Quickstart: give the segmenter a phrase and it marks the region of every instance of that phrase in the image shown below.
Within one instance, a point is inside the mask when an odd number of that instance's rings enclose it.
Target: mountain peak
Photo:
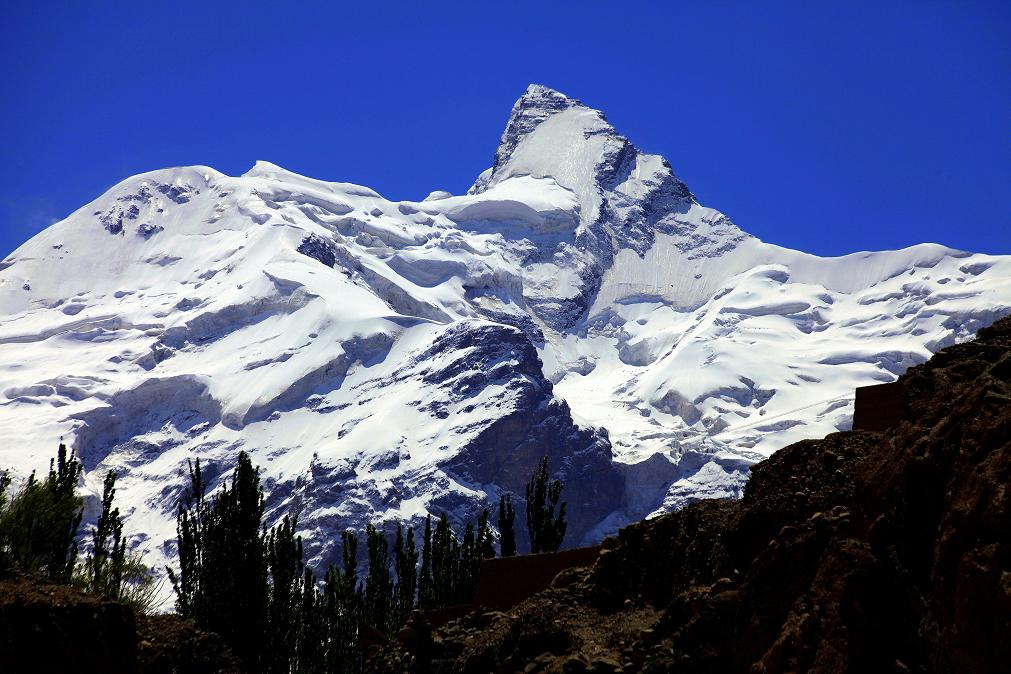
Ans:
[[[885,380],[1011,310],[1011,257],[971,256],[933,247],[824,259],[762,243],[695,199],[660,156],[641,153],[595,110],[546,87],[531,86],[516,103],[503,142],[504,160],[473,194],[417,202],[391,201],[362,186],[307,178],[262,161],[243,177],[229,177],[204,166],[168,169],[129,178],[29,241],[0,263],[0,464],[24,476],[47,464],[48,450],[64,438],[84,461],[90,498],[108,470],[126,469],[117,487],[151,566],[164,569],[176,532],[172,495],[182,492],[191,457],[214,466],[211,489],[225,479],[238,451],[247,451],[271,491],[267,527],[298,511],[308,559],[317,570],[340,558],[339,533],[378,518],[417,527],[429,513],[447,513],[457,528],[507,491],[515,493],[548,446],[571,503],[590,504],[574,510],[566,539],[573,545],[594,543],[631,519],[678,508],[702,496],[740,496],[749,464],[787,443],[848,426],[852,388]]]
[[[579,100],[571,98],[554,89],[538,84],[531,84],[514,104],[495,155],[493,171],[497,169],[507,161],[518,144],[541,123],[553,116],[570,108],[585,107]]]
[[[577,105],[582,105],[581,102],[566,95],[559,91],[540,84],[531,83],[517,101],[516,106],[520,105],[522,102],[541,101],[547,100],[554,101],[562,101]]]

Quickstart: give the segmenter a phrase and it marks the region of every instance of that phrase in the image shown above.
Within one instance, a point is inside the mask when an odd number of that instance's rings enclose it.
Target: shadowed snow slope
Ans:
[[[0,462],[22,474],[44,466],[61,437],[73,443],[86,466],[85,491],[97,495],[106,469],[122,472],[120,495],[136,545],[156,564],[172,554],[175,509],[190,459],[200,457],[216,483],[244,448],[262,468],[271,520],[296,512],[316,564],[334,559],[336,532],[374,520],[418,521],[428,512],[448,512],[457,524],[504,491],[517,492],[545,451],[565,481],[571,520],[567,545],[594,542],[619,525],[708,496],[739,495],[750,465],[786,444],[850,426],[853,387],[893,379],[911,365],[1010,312],[1011,259],[960,252],[934,245],[825,259],[762,243],[695,199],[664,158],[641,153],[596,111],[545,87],[531,86],[514,107],[493,164],[464,197],[436,191],[423,202],[391,202],[366,187],[308,179],[262,161],[240,178],[203,167],[167,169],[133,177],[29,241],[0,264]]]

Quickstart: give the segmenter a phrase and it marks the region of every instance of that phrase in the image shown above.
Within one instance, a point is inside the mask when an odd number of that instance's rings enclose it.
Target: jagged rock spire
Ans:
[[[516,102],[513,107],[494,159],[493,172],[507,161],[512,152],[522,139],[549,117],[562,111],[575,107],[585,107],[580,101],[569,97],[557,91],[539,84],[531,84]]]

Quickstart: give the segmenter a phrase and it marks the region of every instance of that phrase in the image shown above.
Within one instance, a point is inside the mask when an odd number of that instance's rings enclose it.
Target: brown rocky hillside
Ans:
[[[1011,672],[1011,318],[980,331],[974,341],[947,348],[901,377],[908,400],[905,421],[883,432],[847,432],[791,445],[755,467],[742,501],[703,501],[678,512],[628,527],[606,542],[593,568],[560,573],[553,586],[505,613],[480,610],[435,631],[416,620],[402,632],[399,646],[373,650],[366,666],[370,671],[497,672]]]

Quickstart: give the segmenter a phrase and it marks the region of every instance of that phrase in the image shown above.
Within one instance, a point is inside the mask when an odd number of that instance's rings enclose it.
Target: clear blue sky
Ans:
[[[206,164],[236,176],[261,158],[313,177],[367,184],[392,199],[421,198],[435,188],[461,193],[489,163],[512,103],[529,82],[549,85],[604,111],[612,123],[642,149],[665,155],[703,203],[726,212],[742,228],[768,241],[821,254],[892,248],[928,241],[981,252],[1011,253],[1011,2],[942,2],[652,3],[614,2],[272,2],[46,3],[5,0],[0,12],[0,256],[131,174],[173,165]]]

